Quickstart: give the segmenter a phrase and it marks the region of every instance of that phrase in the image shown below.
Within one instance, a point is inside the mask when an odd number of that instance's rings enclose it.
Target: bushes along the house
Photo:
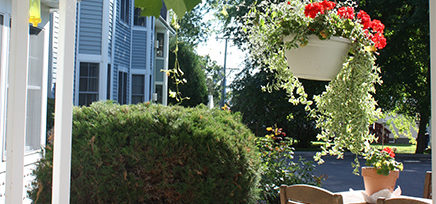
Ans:
[[[74,108],[73,129],[73,142],[71,176],[71,203],[253,203],[257,200],[258,172],[258,154],[253,135],[240,121],[239,115],[217,110],[209,110],[202,106],[190,108],[144,104],[122,106],[108,102],[97,102],[88,107]],[[45,156],[38,164],[37,169],[34,173],[36,177],[29,195],[36,203],[49,203],[51,195],[52,146],[48,145]]]

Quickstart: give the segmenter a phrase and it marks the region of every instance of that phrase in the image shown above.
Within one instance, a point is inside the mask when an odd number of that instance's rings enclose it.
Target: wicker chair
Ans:
[[[431,179],[432,175],[431,171],[427,171],[426,173],[424,185],[424,192],[423,197],[425,198],[432,199],[432,183]]]

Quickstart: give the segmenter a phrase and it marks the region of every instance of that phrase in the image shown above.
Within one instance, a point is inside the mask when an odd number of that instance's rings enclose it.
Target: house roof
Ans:
[[[161,17],[163,16],[159,16],[159,20],[157,22],[156,20],[156,25],[159,27],[164,27],[162,28],[168,29],[171,35],[175,35],[176,33],[176,32],[169,24],[164,18]]]

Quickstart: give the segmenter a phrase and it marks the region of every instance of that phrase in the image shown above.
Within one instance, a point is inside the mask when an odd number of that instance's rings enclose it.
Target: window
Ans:
[[[167,8],[164,1],[162,0],[162,7],[160,12],[160,16],[167,21]]]
[[[157,45],[156,56],[159,57],[164,57],[164,34],[162,33],[157,33],[157,43],[158,47]]]
[[[163,85],[159,84],[156,84],[155,87],[155,93],[157,93],[157,103],[158,103],[162,104],[163,102],[163,97],[162,99],[163,93]]]
[[[6,147],[5,128],[6,126],[4,122],[6,118],[6,113],[5,115],[3,111],[7,100],[0,95],[0,118],[1,116],[0,122],[1,120],[0,127],[0,148],[2,151],[0,152],[1,158],[0,157],[1,160],[5,160],[5,154]],[[6,57],[2,55],[7,54],[2,52],[3,48],[3,46],[7,46],[2,42],[3,39],[4,33],[4,28],[5,24],[4,19],[5,21],[4,16],[0,14],[0,72],[1,74],[4,68],[6,67],[2,67],[2,59],[5,59]],[[5,89],[6,83],[3,79],[6,79],[0,74],[0,87],[3,91],[4,87]]]
[[[107,100],[110,100],[111,98],[111,84],[110,86],[111,82],[111,64],[108,64],[107,73]]]
[[[28,71],[27,78],[28,82],[27,89],[27,99],[26,122],[26,126],[25,149],[27,151],[39,150],[41,147],[41,142],[42,124],[41,122],[43,118],[42,107],[42,87],[43,83],[44,51],[44,33],[45,31],[35,27],[30,26],[29,31],[29,52]]]
[[[144,75],[132,75],[132,104],[141,103],[145,101],[145,80]]]
[[[81,62],[80,65],[80,69],[79,90],[79,106],[87,106],[91,104],[93,102],[98,100],[99,86],[99,64],[97,63],[91,63]]]
[[[124,22],[128,24],[129,24],[129,18],[130,4],[130,0],[121,0],[120,15],[120,19]]]
[[[149,100],[152,100],[152,92],[153,94],[152,85],[152,81],[153,83],[152,79],[152,75],[150,75],[149,78]]]
[[[127,73],[125,72],[119,72],[118,79],[118,100],[119,104],[127,104]]]
[[[2,37],[3,35],[2,36],[3,28],[3,24],[4,26],[3,19],[4,19],[3,15],[0,15],[0,66],[1,64],[2,48]]]
[[[146,27],[146,18],[145,16],[141,16],[141,14],[142,10],[139,8],[135,8],[134,13],[134,25],[137,26],[141,26]]]

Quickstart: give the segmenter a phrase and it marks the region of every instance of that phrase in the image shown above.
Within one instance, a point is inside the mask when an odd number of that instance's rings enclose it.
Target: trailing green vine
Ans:
[[[169,92],[169,97],[174,98],[179,104],[184,100],[188,100],[191,98],[187,97],[183,97],[182,94],[179,89],[179,85],[181,85],[187,83],[187,81],[184,77],[183,79],[184,73],[181,69],[180,66],[178,59],[178,46],[179,44],[177,31],[179,30],[180,26],[178,23],[178,20],[176,15],[172,15],[172,22],[171,20],[172,27],[176,30],[175,41],[175,47],[174,51],[175,59],[174,67],[172,69],[164,70],[162,71],[165,71],[166,75],[172,79],[175,85],[175,90],[173,90],[169,89],[168,94]]]

